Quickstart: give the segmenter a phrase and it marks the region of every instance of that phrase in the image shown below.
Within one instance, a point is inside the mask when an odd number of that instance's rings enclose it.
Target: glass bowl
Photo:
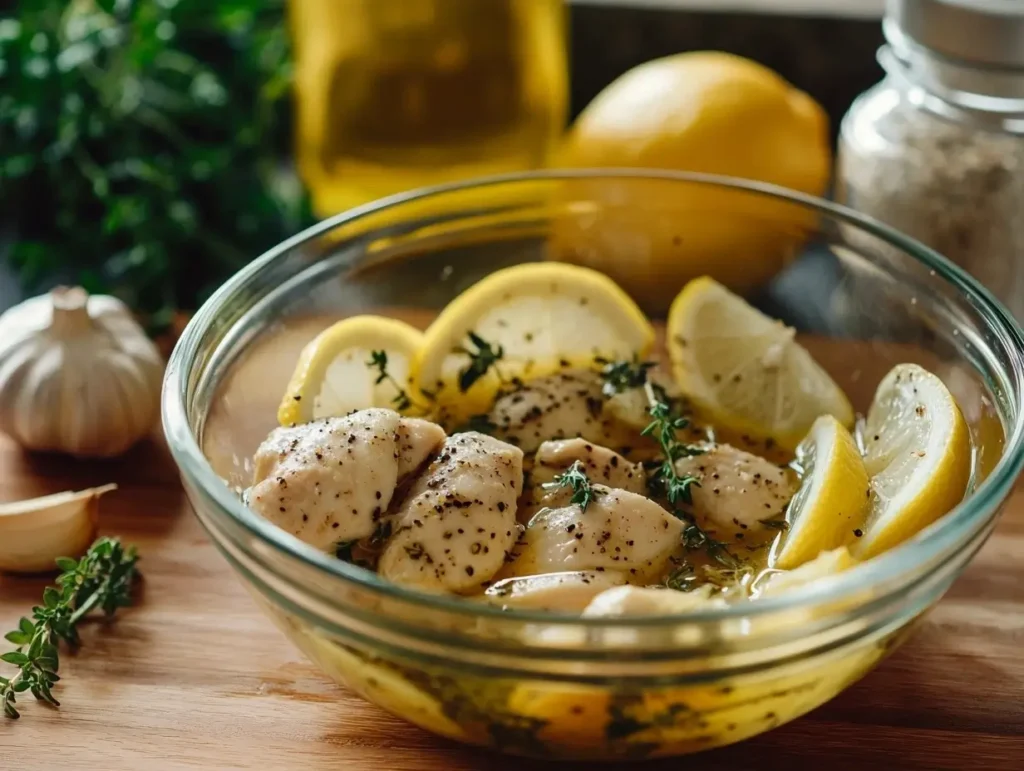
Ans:
[[[1022,335],[1006,311],[977,283],[938,254],[870,219],[824,201],[756,183],[690,174],[605,170],[508,176],[402,194],[329,219],[271,250],[226,282],[194,316],[171,357],[162,394],[165,432],[195,514],[269,617],[329,676],[396,715],[452,739],[535,757],[607,760],[683,754],[738,741],[785,723],[825,702],[876,665],[943,594],[986,539],[1022,465]],[[300,347],[334,319],[367,311],[401,316],[421,325],[468,285],[503,266],[549,258],[601,266],[624,285],[657,321],[667,301],[692,273],[710,270],[741,286],[754,303],[790,324],[863,413],[882,374],[897,361],[916,361],[940,375],[955,393],[971,429],[976,452],[968,496],[955,510],[907,543],[867,563],[776,598],[673,617],[594,619],[515,611],[407,590],[311,548],[248,510],[238,496],[252,474],[248,459],[275,422],[275,409]]]

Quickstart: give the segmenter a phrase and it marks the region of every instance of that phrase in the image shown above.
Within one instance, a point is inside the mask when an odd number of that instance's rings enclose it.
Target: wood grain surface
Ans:
[[[0,437],[0,500],[11,500],[114,481],[121,488],[103,499],[101,530],[139,545],[144,575],[137,604],[108,625],[98,621],[84,629],[84,646],[76,656],[64,656],[56,694],[63,706],[52,710],[23,696],[21,720],[0,720],[0,771],[86,771],[198,769],[351,769],[357,771],[502,771],[546,766],[464,747],[434,737],[370,706],[319,674],[262,615],[193,518],[166,450],[157,439],[112,462],[80,463],[49,457],[28,456]],[[759,769],[766,768],[1019,770],[1024,768],[1024,492],[1017,492],[1005,512],[998,531],[913,638],[878,669],[830,703],[797,721],[751,741],[684,760],[643,763],[645,769]],[[0,577],[0,631],[6,632],[39,598],[47,579]]]

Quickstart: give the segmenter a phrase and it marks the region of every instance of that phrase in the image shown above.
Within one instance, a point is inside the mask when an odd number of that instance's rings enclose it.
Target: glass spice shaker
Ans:
[[[931,247],[974,275],[1004,302],[1019,320],[1024,320],[1024,3],[1001,0],[888,0],[882,28],[887,42],[877,54],[887,76],[856,100],[841,123],[836,191],[838,200],[887,223]]]

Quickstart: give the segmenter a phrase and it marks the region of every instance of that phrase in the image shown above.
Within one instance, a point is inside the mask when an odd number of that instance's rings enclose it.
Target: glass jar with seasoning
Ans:
[[[856,100],[841,124],[836,192],[840,201],[893,226],[953,260],[988,286],[1019,319],[1024,319],[1024,3],[1001,0],[888,0],[883,26],[886,42],[878,54],[887,77]]]
[[[297,108],[296,149],[299,169],[319,215],[326,216],[374,199],[413,188],[475,176],[531,169],[544,165],[564,129],[568,108],[567,13],[563,0],[290,0]]]

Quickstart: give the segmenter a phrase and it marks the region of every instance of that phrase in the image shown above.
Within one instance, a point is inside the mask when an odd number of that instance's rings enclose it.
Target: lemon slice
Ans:
[[[669,353],[678,386],[700,411],[720,427],[733,432],[769,439],[792,451],[821,414],[831,414],[846,427],[852,426],[854,415],[849,401],[834,381],[795,340],[795,330],[764,315],[708,276],[690,281],[672,304],[667,323]]]
[[[953,508],[964,496],[971,472],[971,446],[968,427],[953,397],[939,378],[916,364],[900,364],[891,370],[878,387],[864,427],[865,466],[871,478],[872,500],[863,535],[852,547],[853,554],[861,559],[871,558],[906,540]]]
[[[774,567],[790,570],[814,559],[821,553],[850,543],[861,533],[870,507],[870,490],[868,474],[855,441],[848,431],[832,416],[822,416],[815,421],[808,436],[797,448],[796,455],[803,472],[801,485],[788,506],[786,518],[789,528],[773,546],[770,562]]]
[[[845,545],[835,549],[823,552],[810,561],[795,569],[777,572],[767,575],[757,593],[761,597],[778,595],[821,579],[844,571],[856,565],[857,561]]]
[[[490,408],[503,379],[539,377],[566,368],[594,368],[596,358],[617,360],[646,355],[654,342],[654,330],[634,301],[608,277],[590,269],[551,262],[518,265],[491,274],[455,298],[427,329],[417,366],[417,386],[435,395],[440,414],[463,418]],[[483,341],[501,358],[477,378],[464,376],[473,361],[468,351],[478,352]]]
[[[406,323],[385,317],[366,315],[341,320],[323,331],[303,349],[278,410],[278,420],[281,425],[291,425],[330,416],[343,416],[355,410],[373,407],[399,408],[397,383],[404,390],[408,390],[412,364],[422,342],[423,333]],[[373,351],[383,351],[387,358],[386,371],[391,377],[377,383],[380,370],[369,364]]]

